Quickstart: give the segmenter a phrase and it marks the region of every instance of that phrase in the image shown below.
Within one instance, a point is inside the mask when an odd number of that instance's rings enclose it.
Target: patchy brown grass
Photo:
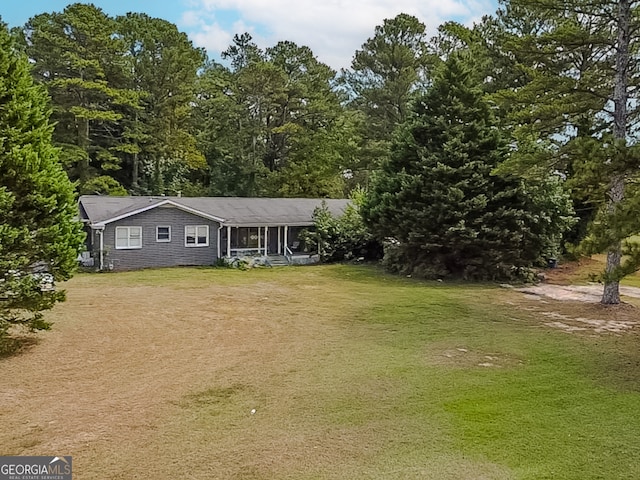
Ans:
[[[432,433],[420,438],[419,442],[433,442],[432,453],[410,467],[400,458],[396,467],[386,459],[389,438],[403,439],[418,425],[383,417],[371,422],[351,418],[344,407],[397,401],[403,385],[385,378],[354,388],[352,369],[376,365],[376,356],[361,349],[370,332],[350,328],[360,311],[375,303],[366,282],[347,285],[321,267],[243,272],[200,269],[177,269],[97,275],[79,275],[67,284],[68,300],[49,315],[54,329],[41,335],[40,345],[2,361],[3,376],[0,380],[0,444],[5,455],[72,454],[78,479],[183,478],[258,479],[271,478],[357,478],[369,471],[369,478],[387,477],[406,478],[441,478],[436,472],[463,476],[470,467],[484,478],[504,478],[501,467],[448,452],[443,456],[442,437],[434,419]]]
[[[228,395],[247,399],[233,417],[252,429],[259,417],[249,417],[250,408],[271,409],[284,400],[254,396],[258,385],[281,381],[282,374],[315,357],[318,361],[332,345],[314,345],[325,334],[330,342],[340,341],[334,326],[324,314],[332,307],[313,294],[314,276],[309,269],[305,284],[283,284],[259,274],[249,283],[235,272],[187,271],[166,271],[166,281],[155,272],[114,275],[76,277],[66,286],[69,299],[48,317],[55,323],[54,330],[43,334],[41,345],[21,355],[4,360],[0,398],[2,406],[0,441],[4,454],[47,454],[61,452],[74,455],[75,467],[86,478],[132,478],[131,470],[120,472],[122,456],[128,458],[126,465],[142,472],[155,472],[160,477],[172,474],[191,444],[173,444],[169,435],[184,435],[185,405],[194,405],[196,412],[207,406],[225,405]],[[296,440],[280,438],[281,448],[296,457]],[[218,438],[217,450],[228,448],[224,438]],[[332,319],[349,313],[344,308],[331,314]],[[163,431],[159,417],[174,427]],[[237,456],[225,460],[233,465],[242,460]],[[158,432],[168,437],[157,439]],[[350,441],[346,431],[344,441]]]
[[[4,455],[72,455],[77,479],[179,478],[210,479],[331,479],[354,478],[387,479],[481,479],[534,478],[515,474],[521,460],[500,458],[513,449],[496,446],[495,455],[471,453],[477,442],[464,443],[465,435],[455,436],[451,411],[463,418],[468,409],[464,396],[474,394],[482,377],[499,392],[501,382],[510,381],[505,399],[519,390],[520,375],[538,375],[528,342],[531,331],[535,345],[553,340],[553,348],[565,348],[569,341],[551,325],[544,312],[575,317],[622,319],[636,315],[635,308],[610,310],[594,305],[531,298],[519,292],[488,287],[425,284],[389,278],[369,270],[344,267],[316,267],[242,272],[210,269],[177,269],[97,275],[79,275],[67,284],[68,300],[49,315],[54,330],[40,334],[40,343],[12,357],[1,359],[0,398],[0,444]],[[575,462],[604,461],[585,444],[576,444]],[[549,470],[558,468],[554,437],[550,434],[545,457]],[[467,422],[487,431],[499,424],[499,416],[487,423]],[[521,453],[532,447],[535,437],[521,436]],[[633,383],[635,370],[629,366],[620,383]],[[546,370],[532,381],[547,386]],[[501,437],[492,434],[482,445],[487,447]],[[534,337],[542,329],[554,334]],[[616,366],[617,356],[606,360]],[[637,438],[632,428],[626,436]],[[522,405],[528,411],[537,406]]]
[[[600,274],[604,269],[606,260],[604,256],[600,255],[587,258],[587,257],[574,261],[561,262],[557,268],[545,270],[546,282],[552,284],[568,285],[571,284],[583,284],[591,281]]]

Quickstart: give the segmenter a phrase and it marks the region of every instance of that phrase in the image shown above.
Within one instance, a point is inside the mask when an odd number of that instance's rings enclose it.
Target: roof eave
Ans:
[[[250,228],[265,227],[285,227],[283,226],[292,227],[305,227],[312,226],[315,224],[312,222],[280,222],[274,223],[270,222],[264,223],[250,223],[234,222],[224,223],[224,221],[221,225],[231,227],[246,227]]]
[[[167,199],[123,214],[93,223],[91,225],[104,228],[105,225],[111,223],[157,208],[162,206],[169,205],[192,214],[220,223],[224,223],[225,219],[211,215],[173,201],[169,199]]]

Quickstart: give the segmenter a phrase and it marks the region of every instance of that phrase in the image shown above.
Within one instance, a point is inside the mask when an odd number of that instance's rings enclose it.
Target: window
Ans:
[[[133,249],[142,248],[142,227],[137,227],[133,226],[131,227],[116,227],[116,249]]]
[[[205,225],[203,226],[185,226],[185,245],[188,247],[205,246],[209,246],[209,227]]]
[[[259,228],[237,227],[237,246],[240,248],[253,248],[257,249],[260,245],[260,239],[261,233]]]
[[[156,229],[156,241],[159,242],[170,242],[171,240],[171,227],[169,226],[157,226]]]

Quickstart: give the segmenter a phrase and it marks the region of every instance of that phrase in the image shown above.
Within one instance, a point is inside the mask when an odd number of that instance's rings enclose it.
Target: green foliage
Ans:
[[[52,118],[55,122],[54,141],[57,146],[72,146],[65,158],[70,177],[83,183],[93,177],[106,174],[111,175],[122,167],[122,159],[117,153],[127,141],[120,133],[121,123],[128,108],[135,108],[139,99],[135,92],[127,88],[125,81],[127,74],[124,45],[115,34],[116,27],[113,19],[93,5],[76,3],[68,6],[60,13],[44,13],[31,18],[23,30],[27,46],[26,50],[33,64],[32,73],[37,82],[45,85],[52,99],[53,109]]]
[[[229,260],[225,260],[224,265],[216,265],[219,266],[226,266],[226,267],[240,270],[245,271],[258,268],[267,268],[271,267],[266,257],[254,256],[246,256],[242,257],[235,257]]]
[[[304,230],[301,234],[306,250],[319,252],[321,262],[335,262],[362,259],[370,260],[379,258],[381,251],[380,246],[366,227],[360,213],[360,208],[364,200],[364,190],[355,190],[352,195],[351,202],[340,217],[336,217],[331,214],[325,202],[320,206],[316,208],[313,215],[314,223],[314,230]]]
[[[393,271],[431,278],[449,275],[478,279],[507,278],[549,255],[555,255],[561,234],[571,225],[571,207],[559,181],[551,179],[541,182],[525,181],[517,177],[492,175],[493,170],[507,157],[506,143],[497,129],[490,108],[463,61],[452,55],[443,66],[432,87],[417,103],[414,118],[397,134],[390,159],[375,178],[363,209],[364,218],[376,237],[387,244],[386,263]]]
[[[122,134],[128,144],[137,148],[129,152],[122,151],[128,174],[119,179],[123,185],[129,186],[134,193],[163,194],[189,190],[196,184],[203,181],[207,166],[205,158],[196,145],[195,130],[192,117],[196,91],[197,73],[204,63],[205,55],[203,51],[194,47],[185,33],[179,31],[175,25],[164,20],[150,17],[144,14],[130,13],[115,19],[116,33],[125,46],[127,66],[132,72],[126,78],[126,87],[140,98],[136,105],[126,109],[126,118],[121,122]]]
[[[364,114],[365,118],[360,134],[362,138],[360,158],[353,170],[360,172],[367,171],[362,176],[367,179],[369,171],[377,169],[382,161],[388,156],[392,133],[396,127],[406,121],[410,113],[412,100],[424,90],[430,79],[430,71],[433,60],[428,48],[425,25],[416,18],[407,14],[400,14],[391,19],[385,19],[382,25],[376,27],[374,36],[368,39],[355,54],[350,70],[341,72],[338,85],[346,92],[350,107],[356,109]]]
[[[0,344],[4,343],[12,325],[22,325],[31,330],[45,329],[49,326],[43,319],[41,311],[52,308],[55,303],[64,299],[64,293],[53,289],[53,282],[67,280],[76,268],[76,258],[83,242],[82,225],[74,219],[78,213],[72,186],[58,160],[58,151],[52,146],[51,139],[53,127],[49,122],[48,99],[45,90],[33,84],[27,59],[16,50],[5,27],[0,25],[0,137]]]
[[[98,176],[100,177],[95,177],[89,180],[82,185],[79,193],[82,195],[100,195],[123,196],[129,195],[128,194],[127,190],[115,179],[109,176]]]
[[[34,78],[46,86],[52,98],[55,144],[63,148],[63,162],[72,180],[78,180],[83,191],[96,190],[96,183],[101,184],[105,175],[135,194],[154,194],[173,193],[203,182],[207,166],[204,157],[196,146],[191,117],[197,73],[204,63],[204,51],[193,47],[186,35],[169,22],[134,13],[115,18],[109,16],[93,5],[76,3],[68,6],[61,12],[44,13],[31,18],[22,31],[26,51],[32,60]]]
[[[625,201],[617,204],[613,208],[601,207],[596,213],[588,229],[588,233],[576,249],[576,253],[583,255],[592,255],[606,251],[621,241],[622,257],[618,266],[602,273],[594,278],[603,282],[618,282],[627,276],[632,274],[640,269],[640,244],[637,236],[640,231],[640,226],[638,222],[638,212],[640,208],[640,190],[637,184],[629,184],[626,190]]]
[[[628,200],[625,189],[633,189],[638,180],[636,147],[631,142],[637,118],[638,72],[636,59],[640,46],[636,33],[640,22],[638,2],[617,0],[594,2],[562,1],[511,0],[504,2],[494,29],[493,50],[511,53],[517,58],[517,68],[524,73],[525,81],[517,85],[504,85],[495,98],[509,114],[508,118],[518,141],[518,152],[530,153],[531,149],[522,144],[522,137],[541,146],[535,155],[514,155],[513,160],[521,169],[533,165],[538,172],[560,170],[567,175],[581,219],[571,238],[577,243],[584,239],[582,250],[592,252],[597,246],[608,252],[603,303],[619,303],[618,279],[625,268],[621,268],[623,235],[625,231],[640,232],[640,226],[636,217],[619,213],[629,211]],[[628,225],[621,229],[618,224],[624,218]]]
[[[231,61],[232,70],[217,64],[208,65],[200,80],[197,114],[201,128],[198,138],[198,145],[205,154],[210,167],[211,194],[218,195],[293,197],[333,197],[342,196],[344,188],[342,173],[353,152],[353,145],[345,135],[354,131],[350,116],[344,114],[339,95],[331,88],[335,72],[317,60],[309,48],[285,40],[262,52],[252,41],[250,35],[246,34],[234,38],[234,44],[222,55]]]

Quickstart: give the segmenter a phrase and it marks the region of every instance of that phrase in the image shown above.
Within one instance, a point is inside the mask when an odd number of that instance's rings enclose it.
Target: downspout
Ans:
[[[217,259],[221,258],[221,232],[223,227],[222,224],[219,224],[217,238],[217,250],[216,255],[217,253]]]

